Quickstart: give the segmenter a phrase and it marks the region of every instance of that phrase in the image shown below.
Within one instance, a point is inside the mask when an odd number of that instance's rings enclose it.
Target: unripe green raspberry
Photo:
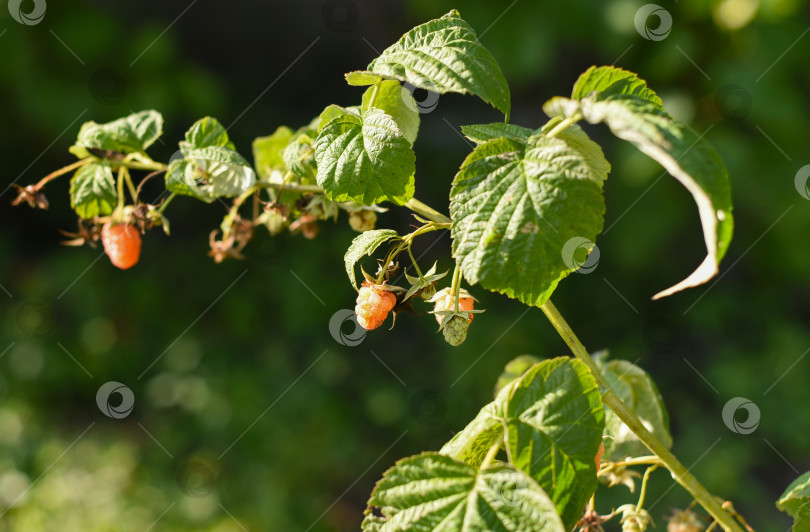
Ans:
[[[453,315],[442,329],[445,340],[452,346],[457,346],[465,341],[470,322],[466,317],[458,315]]]

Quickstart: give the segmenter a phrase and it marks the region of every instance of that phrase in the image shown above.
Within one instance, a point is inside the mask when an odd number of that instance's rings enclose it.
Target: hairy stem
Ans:
[[[670,471],[674,479],[692,495],[695,500],[728,532],[743,532],[734,519],[721,505],[716,499],[650,431],[646,429],[640,420],[611,389],[605,378],[573,331],[550,300],[541,307],[551,323],[578,359],[585,363],[595,378],[603,401],[627,426],[660,460]]]
[[[580,113],[576,113],[569,117],[562,120],[547,133],[544,135],[547,137],[554,137],[563,131],[583,118],[583,117]]]
[[[451,219],[432,208],[420,201],[414,198],[413,198],[404,204],[405,207],[425,218],[438,223],[447,224],[452,222]]]
[[[479,468],[481,470],[486,469],[490,465],[497,455],[500,449],[502,441],[502,438],[497,438],[496,440],[490,448],[487,454],[481,464]]]
[[[82,159],[71,164],[61,168],[49,174],[44,177],[33,186],[38,190],[45,186],[49,182],[54,179],[71,171],[87,164],[91,161],[88,159]]]
[[[647,468],[643,476],[640,491],[639,498],[636,507],[637,511],[638,510],[642,509],[645,501],[648,482],[650,476],[653,471],[659,467],[657,464],[651,466]]]

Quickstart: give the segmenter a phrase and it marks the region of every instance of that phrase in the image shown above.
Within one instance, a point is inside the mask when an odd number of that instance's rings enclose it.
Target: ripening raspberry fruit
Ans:
[[[349,213],[349,223],[351,228],[358,232],[363,232],[374,229],[377,221],[377,215],[374,211],[366,209],[363,209]]]
[[[376,285],[368,282],[364,282],[360,289],[357,297],[355,310],[357,322],[360,326],[367,330],[373,330],[380,326],[386,318],[389,312],[396,305],[396,297],[393,292],[387,290],[381,285]]]
[[[434,312],[451,311],[455,311],[455,302],[453,297],[451,288],[447,287],[438,292],[429,300],[435,304],[434,308]],[[459,311],[469,311],[473,310],[475,300],[466,290],[461,289],[459,295]],[[441,324],[446,315],[436,314],[435,317],[438,323]],[[469,323],[473,318],[473,314],[469,313]]]
[[[102,228],[101,235],[102,244],[105,251],[114,266],[125,270],[130,268],[138,262],[141,249],[141,235],[135,227],[129,224],[106,222]]]
[[[671,517],[669,518],[667,526],[667,532],[699,532],[704,529],[705,526],[691,510],[678,510],[676,509]]]

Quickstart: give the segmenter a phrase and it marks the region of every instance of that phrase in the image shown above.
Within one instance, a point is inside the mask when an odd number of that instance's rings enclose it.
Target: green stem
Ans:
[[[639,510],[643,508],[643,504],[645,500],[648,481],[650,475],[653,471],[659,467],[657,464],[651,466],[647,468],[643,476],[640,491],[638,502],[635,509]]]
[[[576,113],[571,116],[564,119],[560,122],[547,133],[544,135],[547,137],[554,137],[563,131],[583,118],[582,113]]]
[[[129,172],[126,167],[121,167],[124,171],[124,178],[129,191],[133,201],[136,205],[138,202],[138,193],[133,183]]]
[[[155,171],[162,170],[166,171],[169,167],[165,164],[156,162],[146,163],[134,161],[128,160],[130,161],[120,161],[120,166],[126,167],[130,169]],[[115,167],[115,163],[113,161],[113,167]]]
[[[658,457],[653,455],[654,456],[647,456],[634,458],[630,458],[617,462],[609,462],[599,470],[598,476],[602,476],[609,472],[619,468],[640,465],[662,465],[661,461]]]
[[[34,187],[38,190],[45,186],[50,181],[73,170],[90,163],[92,159],[86,158],[87,159],[82,159],[59,169],[47,175],[35,184]]]
[[[223,220],[221,224],[221,228],[223,233],[223,238],[227,238],[229,235],[234,221],[240,208],[246,199],[250,197],[256,191],[253,187],[244,192],[234,200],[232,205],[228,213]]]
[[[167,198],[162,204],[158,210],[158,213],[163,214],[166,208],[172,200],[176,197],[176,193],[171,193]]]
[[[423,275],[418,265],[416,260],[413,255],[410,243],[407,247],[407,250],[413,265],[420,279],[423,279]]]
[[[458,262],[456,262],[451,287],[451,293],[454,300],[454,311],[459,313],[459,298],[461,279],[461,270],[460,266]]]
[[[266,182],[262,183],[258,183],[254,186],[257,188],[266,188],[279,189],[283,188],[284,191],[289,192],[309,193],[316,194],[323,194],[323,188],[317,185],[308,185],[279,183],[273,182],[269,183]]]
[[[124,175],[126,171],[126,167],[123,166],[118,169],[117,184],[117,204],[115,209],[113,213],[113,218],[117,218],[121,216],[125,205],[124,188]]]
[[[380,88],[381,84],[383,80],[381,79],[380,79],[375,83],[374,88],[368,105],[367,108],[371,108],[374,104]]]
[[[423,217],[435,222],[444,224],[451,223],[451,219],[425,204],[414,198],[412,198],[404,204],[405,207],[413,211]]]
[[[498,437],[490,448],[487,454],[481,464],[479,470],[486,469],[490,465],[497,455],[500,449],[502,441],[502,437]]]
[[[406,202],[403,206],[409,209],[422,217],[439,224],[450,224],[453,220],[422,202],[414,198]],[[288,192],[293,192],[319,194],[323,194],[323,188],[317,185],[308,185],[268,182],[255,184],[257,188],[265,188],[282,189]]]
[[[692,495],[695,500],[728,532],[743,532],[731,515],[722,508],[715,498],[651,432],[645,428],[641,421],[612,390],[596,364],[570,327],[549,299],[541,308],[551,323],[569,347],[577,359],[585,363],[595,378],[603,401],[627,426],[660,460],[670,471],[674,479]]]

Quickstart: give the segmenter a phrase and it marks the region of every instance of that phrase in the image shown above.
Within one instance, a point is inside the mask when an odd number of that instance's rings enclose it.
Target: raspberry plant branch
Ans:
[[[541,308],[551,323],[571,350],[575,357],[587,366],[597,383],[603,401],[651,451],[671,473],[673,478],[692,495],[697,502],[728,532],[743,532],[731,514],[727,512],[717,500],[689,471],[643,424],[640,420],[615,393],[590,355],[553,303],[549,300]]]
[[[630,487],[639,473],[626,467],[647,466],[638,503],[622,506],[623,523],[644,531],[652,518],[643,508],[649,474],[662,465],[726,531],[741,532],[738,521],[751,530],[731,505],[713,497],[669,450],[672,443],[665,406],[651,377],[634,363],[589,354],[549,299],[560,281],[583,264],[604,226],[604,186],[611,168],[602,150],[577,123],[605,124],[616,138],[626,140],[661,165],[691,193],[698,207],[707,256],[693,273],[655,298],[707,282],[715,274],[732,238],[733,220],[728,174],[718,153],[699,135],[667,114],[659,97],[636,74],[610,66],[590,68],[576,80],[570,97],[554,97],[542,107],[550,119],[537,130],[509,123],[511,104],[508,85],[493,55],[479,42],[473,29],[454,11],[411,30],[362,70],[347,73],[346,82],[365,91],[357,106],[328,105],[314,120],[296,130],[283,126],[253,142],[253,165],[237,151],[223,125],[208,116],[191,125],[168,164],[153,161],[145,152],[163,133],[163,116],[155,110],[142,111],[104,124],[85,122],[70,150],[79,160],[22,189],[13,203],[48,208],[42,186],[72,170],[70,201],[80,220],[73,244],[101,240],[114,265],[126,269],[138,262],[141,233],[161,224],[168,234],[167,207],[178,194],[208,203],[228,197],[232,204],[218,228],[209,234],[210,255],[216,261],[238,257],[260,225],[276,236],[284,229],[315,239],[319,221],[336,220],[344,210],[356,235],[344,256],[345,271],[358,294],[354,313],[359,326],[370,331],[401,311],[421,315],[416,305],[429,303],[446,342],[455,347],[465,341],[474,314],[482,312],[462,283],[496,292],[541,309],[575,355],[540,361],[527,355],[511,361],[499,380],[496,398],[438,452],[404,458],[388,470],[372,492],[362,529],[366,532],[421,529],[438,522],[446,529],[488,529],[489,522],[512,523],[525,532],[569,532],[579,524],[596,527],[608,517],[595,514],[593,503],[599,477]],[[414,145],[423,116],[412,95],[412,89],[475,95],[504,114],[506,121],[461,126],[462,134],[476,144],[451,181],[449,217],[414,198],[416,171]],[[420,267],[411,248],[415,237],[445,228],[450,231],[454,271],[449,287],[436,284],[449,273]],[[810,472],[791,485],[776,505],[800,520],[810,515]],[[421,225],[407,234],[375,225],[383,203],[408,208]],[[139,199],[145,181],[164,173],[166,198],[150,204]],[[376,254],[384,243],[387,249],[375,277],[364,273],[363,286],[357,287],[357,263]],[[406,252],[418,276],[404,275],[409,289],[392,284],[401,253]],[[517,504],[487,506],[485,516],[468,507],[498,498]],[[251,195],[253,199],[250,218],[239,215]],[[136,186],[129,172],[149,172]],[[133,200],[126,204],[124,182]],[[495,460],[502,448],[506,460]]]

